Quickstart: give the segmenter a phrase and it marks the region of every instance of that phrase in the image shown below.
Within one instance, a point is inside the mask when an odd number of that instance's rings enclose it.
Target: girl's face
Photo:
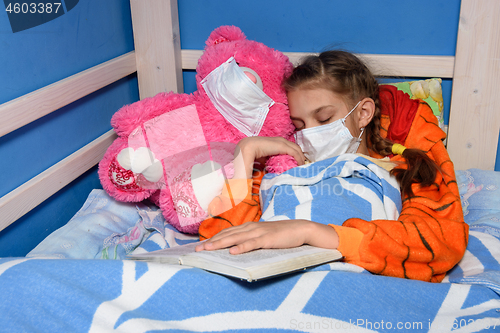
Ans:
[[[313,89],[299,89],[288,92],[287,97],[292,122],[298,131],[304,129],[324,125],[343,118],[347,115],[354,106],[348,106],[341,96],[329,90],[321,88]],[[372,119],[375,108],[375,104],[371,98],[364,98],[346,119],[345,124],[353,137],[359,137],[361,131]],[[368,154],[366,142],[366,135],[363,133],[361,143],[357,151],[359,153]]]
[[[327,124],[343,118],[347,115],[354,105],[349,107],[341,97],[341,96],[329,90],[320,88],[314,89],[299,89],[288,92],[287,96],[290,113],[292,121],[297,130],[319,126]],[[354,110],[346,119],[345,124],[350,131],[352,136],[357,137],[361,132],[359,124],[359,113]]]

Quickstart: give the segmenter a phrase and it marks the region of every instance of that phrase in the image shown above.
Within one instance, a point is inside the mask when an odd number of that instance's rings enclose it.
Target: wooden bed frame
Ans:
[[[453,78],[453,85],[447,143],[447,149],[457,169],[477,168],[494,170],[500,124],[500,101],[494,93],[500,84],[500,32],[496,18],[500,12],[500,0],[462,0],[456,51],[455,56],[363,55],[369,62],[380,65],[372,68],[376,75],[387,76],[422,77]],[[0,136],[4,135],[137,71],[140,99],[165,91],[183,92],[182,69],[195,69],[202,50],[180,50],[178,13],[176,0],[130,0],[135,44],[135,50],[25,95],[0,105]],[[0,199],[0,231],[21,217],[99,162],[107,148],[117,136],[111,130],[46,170]],[[286,53],[295,64],[305,53]]]

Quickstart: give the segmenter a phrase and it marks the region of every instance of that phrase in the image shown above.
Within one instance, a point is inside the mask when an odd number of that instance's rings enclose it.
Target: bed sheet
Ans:
[[[396,330],[418,332],[495,332],[500,326],[500,297],[494,290],[483,285],[463,283],[430,283],[373,275],[347,264],[331,264],[273,279],[250,283],[206,272],[200,269],[154,263],[114,260],[91,260],[11,258],[0,260],[0,286],[2,301],[0,307],[1,332],[114,332],[211,331],[304,331],[309,332],[330,331],[389,332]]]
[[[443,283],[430,283],[373,275],[356,266],[343,263],[326,264],[315,268],[277,278],[250,283],[191,268],[179,266],[121,260],[40,259],[41,251],[36,257],[0,259],[0,309],[1,332],[103,332],[218,331],[304,331],[308,332],[329,331],[392,332],[396,330],[419,332],[500,332],[500,228],[494,218],[500,218],[498,210],[500,173],[471,170],[457,171],[457,178],[463,202],[466,221],[471,225],[470,242],[463,260],[447,275]],[[123,206],[118,210],[120,214],[129,214],[135,218],[126,229],[103,232],[100,237],[118,239],[112,246],[123,247],[123,251],[112,249],[117,256],[130,250],[144,252],[195,240],[190,236],[180,234],[168,226],[152,228],[145,222],[162,218],[154,208],[128,204],[126,213]],[[139,245],[125,244],[132,228],[142,223],[145,231]],[[97,214],[97,203],[104,208],[99,192],[86,207]],[[105,258],[103,251],[108,243],[101,241],[93,251],[94,257]],[[81,211],[75,217],[75,221],[89,215]],[[118,217],[109,215],[107,221],[115,221]],[[58,249],[60,258],[68,253]],[[143,209],[150,214],[139,213]]]

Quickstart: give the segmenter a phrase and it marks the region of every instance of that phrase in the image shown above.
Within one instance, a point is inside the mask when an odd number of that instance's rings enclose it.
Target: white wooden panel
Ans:
[[[203,52],[203,50],[187,50],[183,49],[182,51],[181,49],[182,68],[184,69],[191,70],[195,70],[197,66],[198,61],[201,56]]]
[[[372,71],[376,76],[412,77],[433,78],[431,77],[442,78],[452,78],[455,60],[454,56],[442,56],[408,55],[380,55],[370,54],[362,55],[359,56],[364,59]]]
[[[453,77],[454,63],[454,56],[428,56],[406,55],[387,55],[365,54],[358,55],[365,60],[376,76],[390,76],[413,77],[430,77],[449,78]],[[198,60],[203,51],[201,50],[182,50],[182,68],[192,70],[196,69]],[[301,58],[311,53],[291,52],[284,52],[289,58],[295,65],[299,63]]]
[[[52,112],[112,83],[136,71],[135,57],[134,52],[131,52],[59,81],[13,100],[0,105],[0,137]]]
[[[449,126],[448,143],[447,147],[451,158],[457,169],[477,168],[493,170],[495,165],[497,146],[500,124],[500,101],[497,91],[500,85],[500,27],[498,19],[500,15],[500,0],[462,0],[461,5],[453,85]]]
[[[111,130],[100,137],[56,164],[11,192],[0,198],[0,231],[5,228],[58,191],[99,162],[102,158],[106,150],[115,139],[117,135]]]
[[[177,0],[131,0],[131,8],[136,56],[140,98],[152,97],[158,93],[172,91],[182,93],[183,88],[179,28],[177,5]]]

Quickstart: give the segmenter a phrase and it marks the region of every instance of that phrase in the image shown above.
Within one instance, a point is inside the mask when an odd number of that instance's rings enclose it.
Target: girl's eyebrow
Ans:
[[[310,114],[316,114],[325,109],[330,107],[335,108],[333,105],[329,104],[327,105],[321,106],[311,111]],[[292,117],[290,117],[290,119],[295,120],[301,120],[300,118]]]
[[[312,113],[316,114],[323,110],[328,108],[332,108],[337,109],[334,105],[328,104],[330,105],[325,105],[318,108],[314,110],[313,111]]]

